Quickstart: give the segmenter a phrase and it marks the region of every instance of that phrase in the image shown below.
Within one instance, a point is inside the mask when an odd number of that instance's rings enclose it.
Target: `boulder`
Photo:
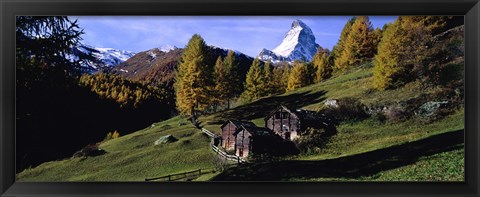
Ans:
[[[415,115],[419,116],[420,117],[430,119],[428,120],[435,119],[440,109],[444,109],[449,108],[449,101],[430,101],[423,104],[415,111]]]
[[[166,135],[161,137],[153,143],[155,144],[153,145],[165,144],[174,142],[179,140],[177,139],[171,135]]]
[[[324,104],[326,105],[324,106],[330,107],[337,108],[339,107],[338,102],[338,100],[332,99],[327,99]]]

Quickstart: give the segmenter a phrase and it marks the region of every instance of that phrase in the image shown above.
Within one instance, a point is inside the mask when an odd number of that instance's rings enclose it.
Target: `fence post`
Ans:
[[[168,175],[168,181],[171,181],[171,175]]]
[[[201,169],[197,170],[199,171],[199,178],[201,175]]]

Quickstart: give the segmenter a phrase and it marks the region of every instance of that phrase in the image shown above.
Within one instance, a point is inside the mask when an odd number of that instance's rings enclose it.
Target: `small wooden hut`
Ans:
[[[268,115],[265,119],[265,127],[270,129],[276,134],[280,136],[286,140],[293,140],[302,135],[303,132],[308,128],[321,128],[325,129],[329,132],[334,131],[335,127],[331,120],[323,115],[315,112],[301,109],[291,109],[283,105],[280,105]]]
[[[259,154],[268,152],[271,149],[276,147],[271,147],[274,134],[270,129],[261,127],[251,126],[246,126],[244,125],[238,130],[234,133],[235,137],[235,155],[243,158],[247,157],[253,153],[257,153]]]
[[[235,137],[234,133],[242,128],[242,126],[246,126],[255,127],[255,124],[251,122],[247,121],[233,120],[227,120],[221,127],[222,132],[221,139],[221,146],[226,150],[234,150],[235,148]]]

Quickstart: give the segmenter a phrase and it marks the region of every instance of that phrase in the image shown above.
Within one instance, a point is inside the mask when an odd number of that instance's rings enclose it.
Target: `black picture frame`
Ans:
[[[1,197],[14,196],[209,196],[367,196],[377,195],[388,196],[479,196],[479,158],[480,142],[478,133],[479,129],[479,94],[480,74],[479,70],[480,38],[480,4],[478,0],[320,0],[181,0],[105,0],[101,1],[87,0],[71,0],[67,1],[53,0],[0,0],[1,23],[0,76],[0,193]],[[304,183],[268,182],[203,182],[157,183],[117,182],[105,183],[87,182],[83,183],[51,182],[32,183],[22,182],[15,182],[15,36],[15,15],[465,15],[465,39],[466,55],[465,68],[466,72],[465,89],[465,182],[447,183],[422,182],[418,183],[404,182],[308,182]]]

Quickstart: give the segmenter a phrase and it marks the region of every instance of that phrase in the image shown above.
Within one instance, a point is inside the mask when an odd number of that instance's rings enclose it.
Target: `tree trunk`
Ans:
[[[193,118],[195,115],[195,110],[193,105],[190,110],[190,113]]]

